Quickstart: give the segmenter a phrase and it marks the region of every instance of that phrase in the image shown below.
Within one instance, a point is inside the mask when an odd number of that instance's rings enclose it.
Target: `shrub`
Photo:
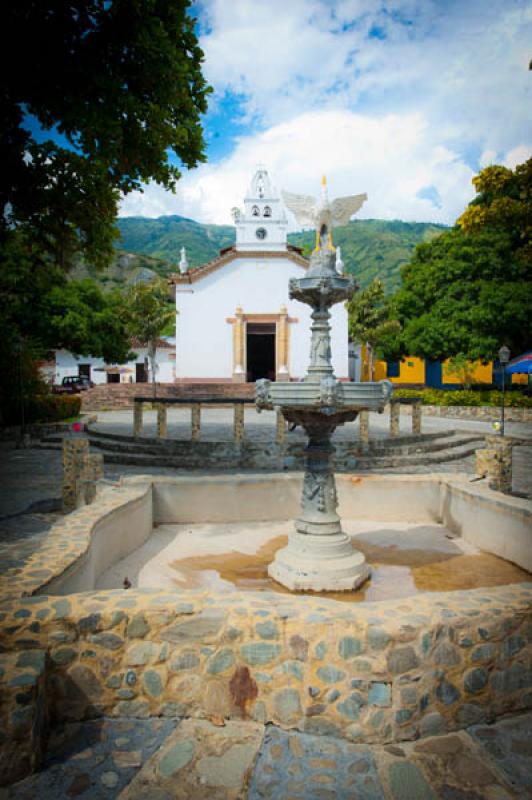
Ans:
[[[393,396],[398,399],[402,398],[421,397],[423,405],[450,406],[491,406],[500,407],[502,403],[502,392],[498,390],[443,390],[430,388],[418,389],[394,389]],[[518,390],[510,390],[505,393],[505,407],[519,407],[532,408],[532,397],[528,397]]]
[[[81,408],[81,397],[78,395],[61,395],[57,396],[51,395],[37,395],[28,399],[26,412],[27,416],[27,422],[55,422],[78,416]]]

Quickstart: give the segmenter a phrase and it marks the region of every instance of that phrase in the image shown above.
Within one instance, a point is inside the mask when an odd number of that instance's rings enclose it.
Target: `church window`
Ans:
[[[252,217],[253,216],[260,216],[259,206],[254,205],[251,210]]]
[[[263,228],[258,228],[256,231],[256,236],[259,240],[263,240],[265,239],[267,235],[267,231]]]
[[[263,216],[266,217],[271,217],[272,215],[272,211],[270,207],[269,206],[265,206],[263,213]]]

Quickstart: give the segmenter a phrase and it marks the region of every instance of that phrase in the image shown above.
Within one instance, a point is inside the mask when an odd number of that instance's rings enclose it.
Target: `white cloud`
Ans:
[[[346,108],[363,114],[373,110],[401,113],[418,111],[450,138],[476,143],[483,149],[507,150],[530,138],[530,74],[527,68],[532,37],[532,6],[519,0],[480,0],[433,2],[426,0],[391,0],[383,4],[370,0],[290,0],[270,0],[266,3],[252,3],[247,0],[204,0],[199,18],[209,22],[201,41],[206,55],[205,74],[218,92],[232,91],[244,95],[243,106],[250,119],[258,119],[268,126],[293,117],[295,108],[299,114],[317,108]]]
[[[230,223],[229,208],[240,203],[256,163],[265,162],[279,184],[293,192],[317,193],[321,172],[328,172],[332,196],[367,191],[370,198],[361,216],[453,222],[474,194],[470,178],[480,167],[496,162],[513,167],[531,154],[529,44],[532,39],[532,5],[517,0],[466,0],[387,0],[381,3],[370,0],[270,0],[258,4],[243,0],[203,0],[197,8],[203,29],[201,43],[206,55],[205,72],[217,91],[213,104],[228,91],[240,95],[250,132],[238,138],[230,156],[184,175],[175,197],[156,186],[148,186],[144,195],[129,195],[120,213],[153,216],[175,213],[205,221]],[[234,134],[229,116],[226,130]]]
[[[519,164],[520,164],[532,157],[532,147],[523,145],[520,145],[509,151],[503,159],[502,162],[506,167],[513,169]]]
[[[147,216],[176,213],[203,221],[230,224],[229,209],[241,203],[257,163],[264,162],[278,186],[297,193],[318,194],[321,175],[327,173],[331,197],[367,191],[369,198],[359,216],[395,219],[453,222],[474,194],[471,186],[472,170],[450,150],[436,139],[421,115],[389,115],[382,117],[370,117],[343,111],[309,112],[254,136],[241,138],[231,156],[218,164],[204,165],[183,177],[175,197],[154,186],[148,187],[144,195],[127,197],[122,206],[122,215],[141,214]],[[441,207],[419,197],[418,193],[432,186],[439,197]]]

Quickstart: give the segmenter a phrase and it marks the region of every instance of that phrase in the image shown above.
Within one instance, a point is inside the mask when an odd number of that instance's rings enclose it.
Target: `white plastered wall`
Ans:
[[[107,374],[103,371],[97,371],[96,368],[105,367],[104,359],[90,356],[76,356],[67,350],[57,350],[55,354],[55,372],[54,383],[59,385],[64,377],[79,375],[79,364],[91,364],[91,380],[97,385],[107,383]],[[156,355],[157,371],[156,380],[161,383],[170,383],[175,381],[175,351],[170,348],[157,348]],[[144,362],[147,352],[147,348],[135,348],[136,359],[121,365],[133,371],[120,377],[123,382],[129,382],[129,376],[135,383],[135,364]]]
[[[238,258],[192,284],[176,286],[176,378],[219,379],[231,380],[233,372],[233,342],[232,325],[226,321],[235,315],[236,308],[240,306],[245,314],[278,314],[282,305],[286,306],[289,317],[299,320],[289,324],[289,349],[288,366],[290,377],[297,379],[305,374],[308,366],[310,350],[310,308],[302,303],[290,300],[288,294],[288,280],[293,277],[304,277],[305,269],[287,258]],[[347,313],[342,302],[331,309],[331,339],[333,362],[336,376],[341,379],[348,376],[348,347]]]

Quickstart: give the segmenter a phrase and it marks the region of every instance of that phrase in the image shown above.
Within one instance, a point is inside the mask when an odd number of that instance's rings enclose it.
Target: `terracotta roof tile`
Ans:
[[[189,269],[186,274],[175,273],[169,276],[169,283],[174,284],[190,284],[195,282],[222,267],[226,264],[241,258],[268,259],[266,258],[277,259],[284,258],[292,261],[307,269],[309,264],[308,260],[302,255],[301,249],[288,244],[286,251],[237,251],[234,245],[220,251],[219,256],[195,268]]]

